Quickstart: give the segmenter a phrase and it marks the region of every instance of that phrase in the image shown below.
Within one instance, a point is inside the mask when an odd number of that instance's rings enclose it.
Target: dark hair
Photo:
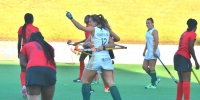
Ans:
[[[40,32],[36,32],[38,33],[32,33],[30,36],[29,42],[30,41],[31,42],[32,41],[36,41],[42,46],[45,56],[47,60],[47,63],[49,61],[53,61],[53,62],[55,65],[54,61],[55,63],[54,57],[54,53],[53,49],[44,39],[44,38]]]
[[[29,13],[26,13],[24,17],[25,23],[22,28],[22,34],[24,42],[27,43],[26,38],[26,28],[27,24],[29,24],[33,22],[33,15]]]
[[[147,20],[150,20],[153,24],[154,22],[153,18],[147,18]]]
[[[89,22],[90,15],[86,15],[84,19],[84,21],[87,25]]]
[[[95,14],[93,15],[90,16],[90,17],[93,21],[97,22],[98,25],[101,25],[101,27],[107,29],[107,30],[111,30],[110,25],[109,25],[107,20],[106,20],[102,14],[97,15]]]
[[[188,26],[187,31],[189,32],[193,30],[197,25],[198,24],[196,20],[191,18],[189,20],[188,18],[187,24]]]

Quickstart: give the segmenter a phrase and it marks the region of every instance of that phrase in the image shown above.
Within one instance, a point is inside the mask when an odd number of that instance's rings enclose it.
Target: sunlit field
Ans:
[[[159,32],[160,43],[169,44],[177,44],[180,36],[187,27],[186,22],[188,18],[194,18],[200,21],[199,13],[200,11],[200,0],[177,0],[173,1],[165,0],[106,0],[98,0],[100,1],[92,0],[55,0],[1,0],[0,3],[1,8],[0,11],[0,17],[1,21],[0,28],[0,41],[17,41],[17,33],[19,26],[24,24],[23,18],[25,13],[29,12],[34,15],[34,25],[38,27],[48,41],[60,41],[65,42],[70,39],[74,40],[72,41],[84,39],[84,35],[83,32],[75,28],[71,22],[67,19],[65,15],[66,11],[70,11],[73,15],[75,19],[84,25],[83,20],[85,15],[90,14],[103,14],[108,20],[114,32],[116,32],[121,38],[121,43],[144,43],[145,39],[146,26],[145,23],[146,19],[150,17],[154,18],[156,28]],[[197,29],[197,33],[200,33],[200,29]]]
[[[172,80],[163,66],[157,66],[156,70],[157,72],[158,77],[162,79],[157,88],[158,89],[145,89],[144,87],[149,84],[150,80],[150,77],[143,71],[141,67],[143,65],[123,64],[117,64],[113,66],[115,67],[114,76],[114,80],[121,94],[122,100],[175,100],[176,94],[176,85],[174,81]],[[79,69],[79,64],[71,65],[64,63],[57,63],[57,79],[56,88],[53,100],[82,100],[81,87],[81,83],[74,83],[73,80],[78,77]],[[18,62],[0,62],[0,72],[1,80],[0,85],[1,87],[0,91],[1,95],[0,96],[1,100],[27,100],[22,98],[21,94],[20,79],[19,81],[20,68]],[[101,78],[99,80],[99,84],[95,84],[91,86],[95,91],[91,95],[91,100],[112,100],[110,93],[105,93],[104,91],[103,84]],[[199,100],[200,97],[199,92],[200,85],[197,82],[194,76],[192,74],[191,79],[191,100]],[[176,79],[177,79],[177,76],[176,71],[173,70],[173,66],[167,66]],[[195,71],[199,78],[200,72],[200,71]]]

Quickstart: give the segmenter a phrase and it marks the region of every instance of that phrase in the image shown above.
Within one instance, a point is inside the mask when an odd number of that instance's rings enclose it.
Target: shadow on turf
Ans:
[[[144,85],[145,86],[150,82],[150,78],[147,74],[143,73],[141,73],[141,67],[133,67],[133,65],[127,66],[123,66],[127,68],[125,69],[130,69],[130,71],[125,70],[121,69],[122,65],[115,65],[115,73],[114,78],[115,82],[119,89],[123,100],[174,100],[176,92],[176,85],[172,79],[164,77],[159,77],[161,78],[161,82],[155,90],[150,89],[148,90],[144,89]],[[79,83],[74,83],[73,80],[78,77],[79,69],[78,64],[74,65],[70,65],[63,63],[57,63],[57,78],[56,89],[54,97],[54,100],[81,100],[82,96],[81,91],[81,84]],[[24,100],[21,96],[20,84],[19,79],[20,68],[17,68],[18,64],[10,64],[10,66],[7,62],[6,64],[0,64],[0,76],[7,76],[5,77],[1,77],[1,81],[0,84],[1,88],[0,91],[2,100]],[[91,95],[91,100],[112,100],[112,99],[109,93],[104,93],[103,88],[103,84],[101,78],[100,79],[100,84],[96,85],[92,85],[93,89],[95,89],[95,92]],[[191,82],[191,100],[198,100],[200,97],[197,91],[199,91],[199,86],[197,83]],[[167,73],[162,73],[164,74],[168,75]],[[12,96],[9,95],[12,94]]]

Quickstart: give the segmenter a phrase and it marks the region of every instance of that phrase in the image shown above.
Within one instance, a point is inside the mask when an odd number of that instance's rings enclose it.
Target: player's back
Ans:
[[[189,31],[185,31],[181,36],[179,42],[179,47],[176,53],[177,54],[179,54],[189,59],[190,59],[191,55],[190,57],[189,45],[190,41],[195,37],[196,39],[196,33],[193,31],[187,32]]]
[[[30,42],[24,45],[24,47],[23,47],[27,55],[28,59],[27,69],[30,67],[36,66],[40,66],[49,67],[55,69],[56,69],[54,62],[52,60],[47,62],[47,59],[46,59],[44,51],[42,47],[39,43],[34,41],[35,42]],[[53,47],[52,48],[53,50]]]
[[[28,39],[32,32],[33,33],[39,32],[39,29],[31,24],[27,24],[26,26],[26,30],[25,31],[26,36],[25,39],[26,37],[26,42],[25,41],[23,38],[23,44],[22,45],[26,44],[25,43],[28,43]],[[22,25],[19,29],[18,34],[23,37],[23,27]]]
[[[94,43],[94,47],[97,48],[101,46],[103,46],[107,45],[110,37],[110,35],[109,31],[103,28],[97,27],[93,27],[95,28],[95,32],[94,36],[90,37],[92,38],[92,42]],[[96,52],[92,53],[96,55],[98,54],[99,55],[103,55],[103,54],[107,55],[108,53],[108,51],[106,50],[102,50],[104,51]]]

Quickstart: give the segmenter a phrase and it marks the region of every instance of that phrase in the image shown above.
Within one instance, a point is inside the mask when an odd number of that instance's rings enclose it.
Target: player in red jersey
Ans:
[[[29,35],[30,36],[29,43],[25,44],[22,49],[20,55],[20,65],[25,68],[26,68],[26,84],[28,96],[28,100],[40,100],[40,92],[42,100],[52,100],[54,94],[56,79],[56,67],[54,59],[54,50],[52,46],[47,43],[44,39],[44,38],[40,32]]]
[[[80,63],[80,67],[78,68],[80,68],[79,73],[79,77],[76,79],[72,81],[76,82],[81,82],[81,78],[82,78],[83,71],[85,67],[84,61],[87,56],[87,54],[83,53],[82,52],[79,59]],[[75,45],[77,45],[86,41],[90,36],[90,32],[85,32],[85,39],[81,41],[77,42],[75,42]],[[84,19],[84,23],[86,24],[86,27],[90,27],[89,23],[89,19],[90,15],[86,15]],[[98,80],[98,76],[97,75],[94,79],[96,82]],[[87,52],[91,54],[93,52]],[[91,57],[90,55],[89,58]]]
[[[18,33],[18,58],[20,53],[21,47],[22,46],[27,43],[28,43],[28,37],[29,37],[31,33],[35,32],[39,32],[39,29],[36,27],[32,25],[33,21],[33,19],[34,19],[32,14],[28,13],[26,13],[24,17],[25,23],[24,25],[19,28]],[[20,77],[22,88],[22,95],[25,99],[26,97],[26,90],[25,83],[26,69],[22,67],[21,68],[21,72]]]
[[[177,93],[176,100],[182,100],[183,94],[184,96],[184,100],[190,100],[190,81],[192,66],[190,59],[192,55],[193,60],[194,59],[196,67],[196,69],[199,69],[199,64],[196,58],[195,52],[194,50],[194,46],[196,38],[196,33],[195,33],[197,26],[197,21],[194,19],[189,19],[187,22],[188,27],[186,31],[181,35],[179,43],[179,47],[177,51],[174,56],[174,68],[178,73],[179,78],[179,82],[177,86]]]

